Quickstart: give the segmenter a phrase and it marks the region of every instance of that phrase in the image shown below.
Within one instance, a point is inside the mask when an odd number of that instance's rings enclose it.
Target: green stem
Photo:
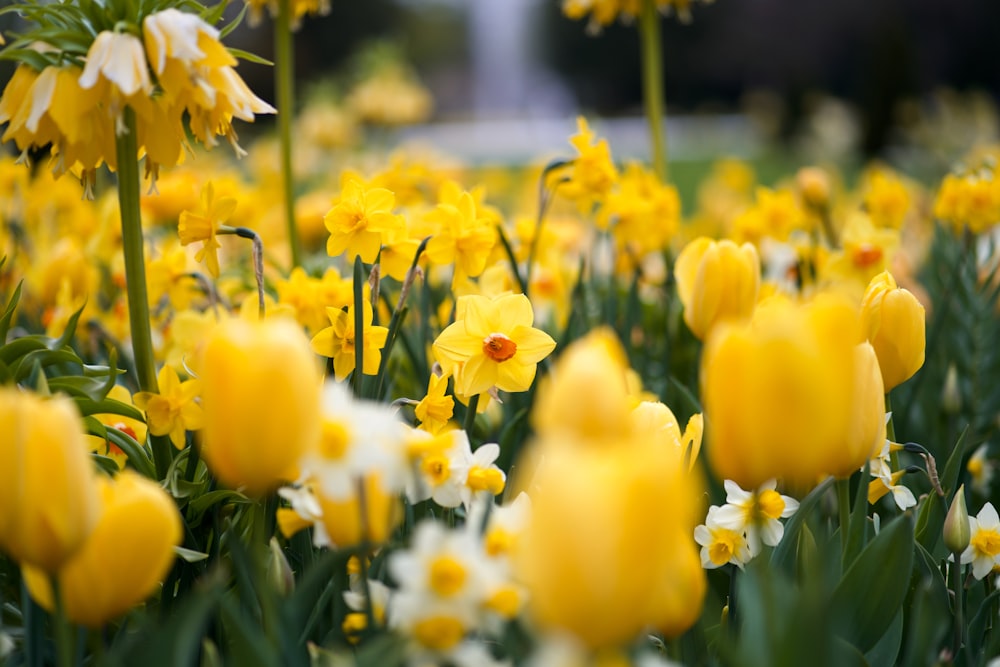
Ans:
[[[363,270],[361,257],[356,255],[354,264],[353,277],[354,337],[355,367],[352,376],[352,386],[354,397],[360,399],[363,395],[363,370],[364,348],[364,338],[363,281]]]
[[[477,412],[480,395],[477,394],[469,398],[467,409],[464,421],[463,428],[471,440],[472,429],[473,429]]]
[[[953,579],[953,586],[955,606],[954,611],[954,638],[953,655],[957,657],[961,650],[964,642],[964,611],[962,570],[964,569],[960,562],[961,553],[953,553],[954,562],[951,567]]]
[[[74,633],[66,616],[63,598],[57,575],[50,578],[54,605],[54,614],[53,619],[58,667],[72,667],[73,663],[74,641]]]
[[[288,240],[291,253],[292,268],[300,266],[302,261],[302,252],[295,221],[294,198],[294,180],[292,168],[292,121],[294,117],[294,54],[291,24],[291,0],[279,0],[279,9],[275,27],[275,84],[278,110],[277,119],[280,147],[281,170],[283,179],[284,203]]]
[[[896,439],[894,424],[894,418],[891,416],[892,410],[891,400],[888,392],[886,392],[884,401],[885,407],[885,412],[890,415],[886,425],[886,436],[889,441],[895,443]],[[895,471],[899,469],[898,453],[894,451],[890,453],[890,463],[891,469]]]
[[[133,354],[140,391],[158,393],[155,359],[152,341],[144,256],[144,242],[140,209],[140,180],[138,160],[137,127],[134,109],[126,106],[122,113],[124,132],[116,135],[116,150],[118,177],[118,193],[122,232],[122,240],[126,279],[126,288]],[[151,437],[155,468],[160,479],[164,478],[172,458],[170,443],[165,437]]]
[[[836,479],[836,485],[838,501],[841,546],[842,550],[842,561],[847,557],[849,533],[848,529],[850,521],[850,478]],[[860,483],[865,484],[863,478]]]
[[[660,18],[656,9],[655,0],[642,0],[642,11],[640,16],[641,50],[644,106],[651,133],[654,171],[662,182],[666,182],[668,177],[667,145],[663,128],[664,104],[661,34]]]

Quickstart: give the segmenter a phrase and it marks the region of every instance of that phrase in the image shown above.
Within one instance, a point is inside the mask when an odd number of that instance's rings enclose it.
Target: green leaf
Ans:
[[[47,349],[44,337],[36,336],[28,336],[26,337],[18,338],[0,347],[0,361],[9,367],[11,367],[26,355],[34,351]]]
[[[875,646],[865,654],[865,658],[870,665],[895,665],[900,650],[903,636],[904,611],[901,607],[897,612],[889,628]]]
[[[988,623],[994,626],[992,630],[994,633],[998,632],[996,627],[992,609],[994,601],[1000,596],[1000,591],[994,590],[983,600],[968,626],[968,640],[973,653],[977,653],[983,648],[982,645],[986,638]]]
[[[12,322],[13,316],[20,299],[23,281],[19,281],[2,314],[0,314],[0,346],[5,342]]]
[[[247,51],[241,49],[229,47],[227,50],[236,58],[257,64],[269,66],[273,66],[274,63],[262,57]]]
[[[103,399],[106,382],[102,379],[77,376],[58,376],[49,379],[49,385],[51,390],[56,391],[60,391],[72,397],[77,397],[89,399],[96,402]]]
[[[224,490],[217,490],[202,494],[188,502],[188,514],[189,520],[192,525],[197,525],[201,520],[204,514],[216,504],[224,504],[228,503],[237,504],[247,504],[251,502],[245,495],[236,491],[222,489]]]
[[[119,430],[114,428],[110,428],[106,430],[108,440],[117,446],[126,454],[129,463],[138,472],[151,480],[158,481],[153,462],[145,448],[138,443],[135,439]]]
[[[186,562],[191,563],[199,562],[209,558],[209,554],[185,548],[179,546],[175,546],[174,549],[176,555]]]
[[[951,617],[949,610],[946,591],[943,602],[930,579],[924,578],[915,588],[906,610],[906,630],[901,665],[929,665],[938,663],[940,642],[949,629]]]
[[[74,400],[78,408],[83,416],[98,414],[114,414],[133,419],[141,422],[145,422],[144,414],[136,407],[111,398],[104,398],[100,400],[95,400],[85,397],[75,397]]]
[[[883,528],[861,553],[844,575],[834,592],[831,603],[832,618],[837,634],[864,652],[871,650],[888,629],[905,597],[910,581],[914,547],[913,527],[909,515],[902,515]]]
[[[940,540],[947,509],[943,498],[932,492],[927,495],[920,505],[918,512],[915,533],[917,541],[931,554],[935,553]],[[967,426],[959,437],[946,463],[943,473],[940,477],[940,482],[946,493],[952,494],[957,485],[966,448],[966,438],[969,430]]]
[[[795,564],[794,560],[798,539],[798,535],[806,519],[813,512],[813,507],[817,504],[833,483],[833,478],[828,478],[810,492],[800,503],[799,508],[786,523],[782,539],[772,553],[770,562],[772,566],[782,569],[787,572],[791,572]]]

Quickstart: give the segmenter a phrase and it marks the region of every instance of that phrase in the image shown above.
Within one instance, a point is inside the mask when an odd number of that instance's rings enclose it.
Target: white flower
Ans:
[[[485,592],[486,570],[489,566],[476,536],[465,530],[449,530],[443,524],[433,521],[424,521],[415,528],[411,549],[395,552],[389,556],[388,565],[390,574],[399,585],[401,592],[418,594],[425,597],[467,603],[476,608],[482,600]]]
[[[501,506],[494,506],[487,521],[486,529],[482,537],[484,549],[488,557],[495,559],[505,559],[509,556],[514,543],[523,532],[530,517],[531,501],[528,495],[522,491],[511,503]],[[467,524],[471,530],[480,531],[482,523],[482,512],[473,511],[469,516]],[[477,504],[476,508],[483,507]]]
[[[900,510],[905,510],[916,505],[917,501],[912,492],[908,487],[899,483],[903,475],[907,472],[905,468],[896,472],[880,473],[869,485],[869,503],[873,504],[886,493],[891,491],[894,500]]]
[[[746,491],[730,480],[725,480],[724,485],[727,492],[727,504],[718,509],[715,515],[715,522],[717,526],[737,532],[745,531],[751,555],[759,553],[762,543],[771,546],[777,546],[783,535],[784,527],[779,518],[789,518],[798,509],[799,503],[795,499],[776,493],[776,480],[770,480],[755,491]]]
[[[987,456],[987,445],[984,444],[978,447],[970,458],[966,466],[972,480],[972,487],[978,494],[987,495],[992,478],[994,473],[995,465]]]
[[[0,632],[0,660],[4,659],[8,655],[14,650],[14,642],[8,634]]]
[[[372,614],[377,623],[384,623],[392,594],[392,590],[380,581],[368,580],[368,588],[371,598]],[[353,612],[365,612],[367,604],[360,581],[352,581],[350,590],[343,593],[344,601]]]
[[[981,580],[995,568],[1000,565],[1000,518],[992,504],[987,501],[976,517],[969,518],[971,533],[970,544],[962,554],[960,561],[963,565],[972,562],[974,578]]]
[[[139,38],[128,33],[120,33],[109,31],[101,31],[88,51],[85,66],[79,80],[80,88],[89,89],[95,86],[101,78],[106,79],[123,95],[127,97],[141,91],[148,95],[153,92],[143,45]]]
[[[410,448],[418,453],[415,457],[416,472],[409,477],[406,491],[409,501],[414,504],[429,498],[442,507],[451,508],[461,505],[469,470],[474,460],[467,434],[462,430],[456,430],[433,436],[414,429],[410,432],[411,442]]]
[[[705,524],[696,527],[694,533],[695,540],[702,548],[700,553],[702,565],[705,569],[714,569],[729,563],[733,563],[742,569],[743,565],[750,560],[753,556],[744,530],[736,530],[722,526],[718,522],[718,514],[721,508],[717,506],[710,506]]]
[[[278,495],[290,502],[292,510],[306,522],[312,525],[313,531],[313,544],[319,548],[332,546],[332,542],[322,520],[323,514],[321,507],[309,484],[301,484],[294,486],[283,486],[278,491]]]
[[[467,510],[471,510],[474,496],[481,495],[489,497],[499,495],[503,491],[506,481],[505,473],[494,464],[500,453],[499,445],[491,443],[482,445],[473,452],[469,461],[465,481],[460,490],[462,501]]]
[[[168,58],[180,60],[187,64],[193,64],[203,60],[207,55],[203,47],[217,43],[220,35],[219,31],[206,23],[196,14],[171,8],[146,16],[143,25],[143,31],[151,64],[157,74],[163,74]],[[217,64],[228,65],[235,65],[236,61],[227,51],[225,61]]]

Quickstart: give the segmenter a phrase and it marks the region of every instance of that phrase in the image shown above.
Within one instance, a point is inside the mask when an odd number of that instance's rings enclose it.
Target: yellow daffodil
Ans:
[[[432,372],[429,378],[427,394],[415,407],[416,418],[420,421],[420,428],[434,435],[439,433],[446,428],[453,415],[454,403],[454,398],[445,394],[448,384],[448,379]]]
[[[185,445],[187,430],[198,430],[204,426],[204,413],[201,406],[196,401],[201,392],[201,380],[191,379],[181,382],[176,371],[171,366],[164,366],[157,375],[159,393],[143,392],[137,393],[134,397],[135,405],[146,412],[148,428],[151,434],[157,436],[169,435],[171,441],[177,449],[182,449]]]
[[[313,351],[320,355],[333,359],[335,376],[338,381],[345,379],[355,368],[356,352],[355,310],[353,304],[346,311],[335,308],[326,308],[331,325],[318,332],[311,341]],[[372,325],[373,311],[370,303],[366,299],[363,303],[363,367],[360,372],[369,375],[377,374],[381,360],[381,351],[386,342],[388,331],[386,327]]]
[[[339,202],[324,216],[324,223],[330,234],[327,244],[327,253],[334,258],[346,252],[348,260],[353,261],[355,256],[360,256],[363,262],[373,263],[388,235],[402,226],[402,218],[392,212],[395,205],[395,198],[392,192],[383,188],[368,188],[358,180],[348,179],[344,185]]]
[[[756,199],[753,205],[733,221],[732,237],[737,243],[748,242],[758,245],[763,238],[768,237],[778,241],[786,241],[793,230],[800,229],[806,226],[807,217],[805,212],[800,206],[794,192],[786,188],[775,190],[759,186],[756,191]]]
[[[907,188],[901,179],[890,171],[883,169],[877,169],[871,174],[868,180],[864,203],[866,211],[871,217],[873,223],[880,228],[900,229],[911,206],[911,197]]]
[[[425,217],[434,227],[434,232],[427,246],[426,255],[431,264],[443,265],[454,264],[454,283],[466,278],[479,276],[486,267],[487,261],[497,241],[497,237],[492,218],[481,211],[471,193],[463,191],[456,199],[443,201]]]
[[[469,396],[484,393],[495,385],[500,391],[515,392],[526,391],[534,380],[537,364],[552,352],[556,343],[548,334],[532,327],[533,313],[530,302],[523,294],[501,296],[494,299],[473,295],[460,297],[456,309],[457,320],[440,334],[433,344],[434,353],[447,374],[454,374],[456,392]]]
[[[610,148],[605,138],[594,143],[594,134],[584,117],[580,116],[577,120],[578,133],[570,137],[570,142],[578,152],[577,157],[573,159],[570,180],[561,186],[560,192],[579,204],[581,210],[589,211],[595,203],[601,203],[618,181],[619,175],[611,157]]]
[[[58,570],[57,579],[67,617],[75,623],[95,628],[120,615],[154,593],[175,559],[174,548],[180,544],[182,536],[181,520],[172,498],[156,483],[126,469],[113,480],[106,477],[99,477],[100,513],[96,525],[80,550]],[[25,567],[24,572],[25,582],[32,597],[50,612],[55,608],[49,577],[37,568]]]
[[[217,238],[218,227],[228,221],[236,208],[237,202],[235,198],[228,197],[216,198],[213,182],[209,181],[202,189],[200,208],[195,211],[182,211],[179,218],[178,228],[181,244],[185,246],[194,242],[201,241],[205,243],[195,256],[196,261],[204,262],[210,274],[215,278],[219,277],[219,264],[217,252],[221,245]]]

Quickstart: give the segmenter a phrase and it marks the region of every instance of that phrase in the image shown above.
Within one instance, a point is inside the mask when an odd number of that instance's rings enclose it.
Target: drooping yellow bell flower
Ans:
[[[320,434],[320,377],[308,340],[297,325],[284,318],[252,322],[236,318],[222,323],[210,332],[201,354],[202,399],[205,415],[202,433],[203,457],[220,482],[232,488],[244,487],[249,495],[262,495],[283,481],[296,478],[295,466],[303,453],[316,445]]]
[[[864,335],[871,343],[877,355],[884,383],[884,390],[888,392],[914,375],[923,364],[925,355],[925,309],[912,293],[899,287],[890,273],[884,272],[872,279],[862,300],[862,322]]]
[[[702,358],[702,400],[709,433],[708,457],[719,478],[733,480],[743,488],[758,488],[766,481],[777,478],[799,489],[810,489],[830,468],[846,442],[854,408],[853,394],[856,383],[855,347],[859,330],[858,312],[849,301],[832,295],[820,295],[807,305],[796,305],[779,296],[760,303],[750,324],[721,323],[708,340]]]
[[[97,521],[97,493],[94,469],[88,455],[80,417],[73,403],[65,397],[44,398],[12,388],[0,388],[0,492],[0,547],[20,563],[34,566],[51,575],[81,547]]]
[[[674,272],[679,297],[684,306],[684,319],[693,334],[704,341],[714,325],[721,321],[748,319],[752,313],[757,301],[760,283],[760,260],[755,247],[748,243],[738,246],[730,240],[715,241],[702,236],[688,244],[678,256]]]
[[[174,502],[159,485],[126,469],[113,480],[103,476],[99,478],[98,485],[101,509],[97,523],[81,549],[60,568],[57,575],[67,617],[75,623],[95,628],[120,615],[152,594],[174,561],[174,549],[182,540],[181,520]],[[35,567],[24,567],[23,572],[26,584],[32,597],[47,610],[53,611],[54,605],[49,576]]]
[[[548,334],[532,327],[534,315],[530,301],[522,294],[510,294],[491,299],[476,295],[460,296],[456,306],[456,321],[443,330],[433,344],[434,353],[446,374],[454,375],[456,393],[467,396],[482,394],[495,385],[500,391],[515,392],[527,391],[534,379],[537,364],[552,352],[556,344]]]

